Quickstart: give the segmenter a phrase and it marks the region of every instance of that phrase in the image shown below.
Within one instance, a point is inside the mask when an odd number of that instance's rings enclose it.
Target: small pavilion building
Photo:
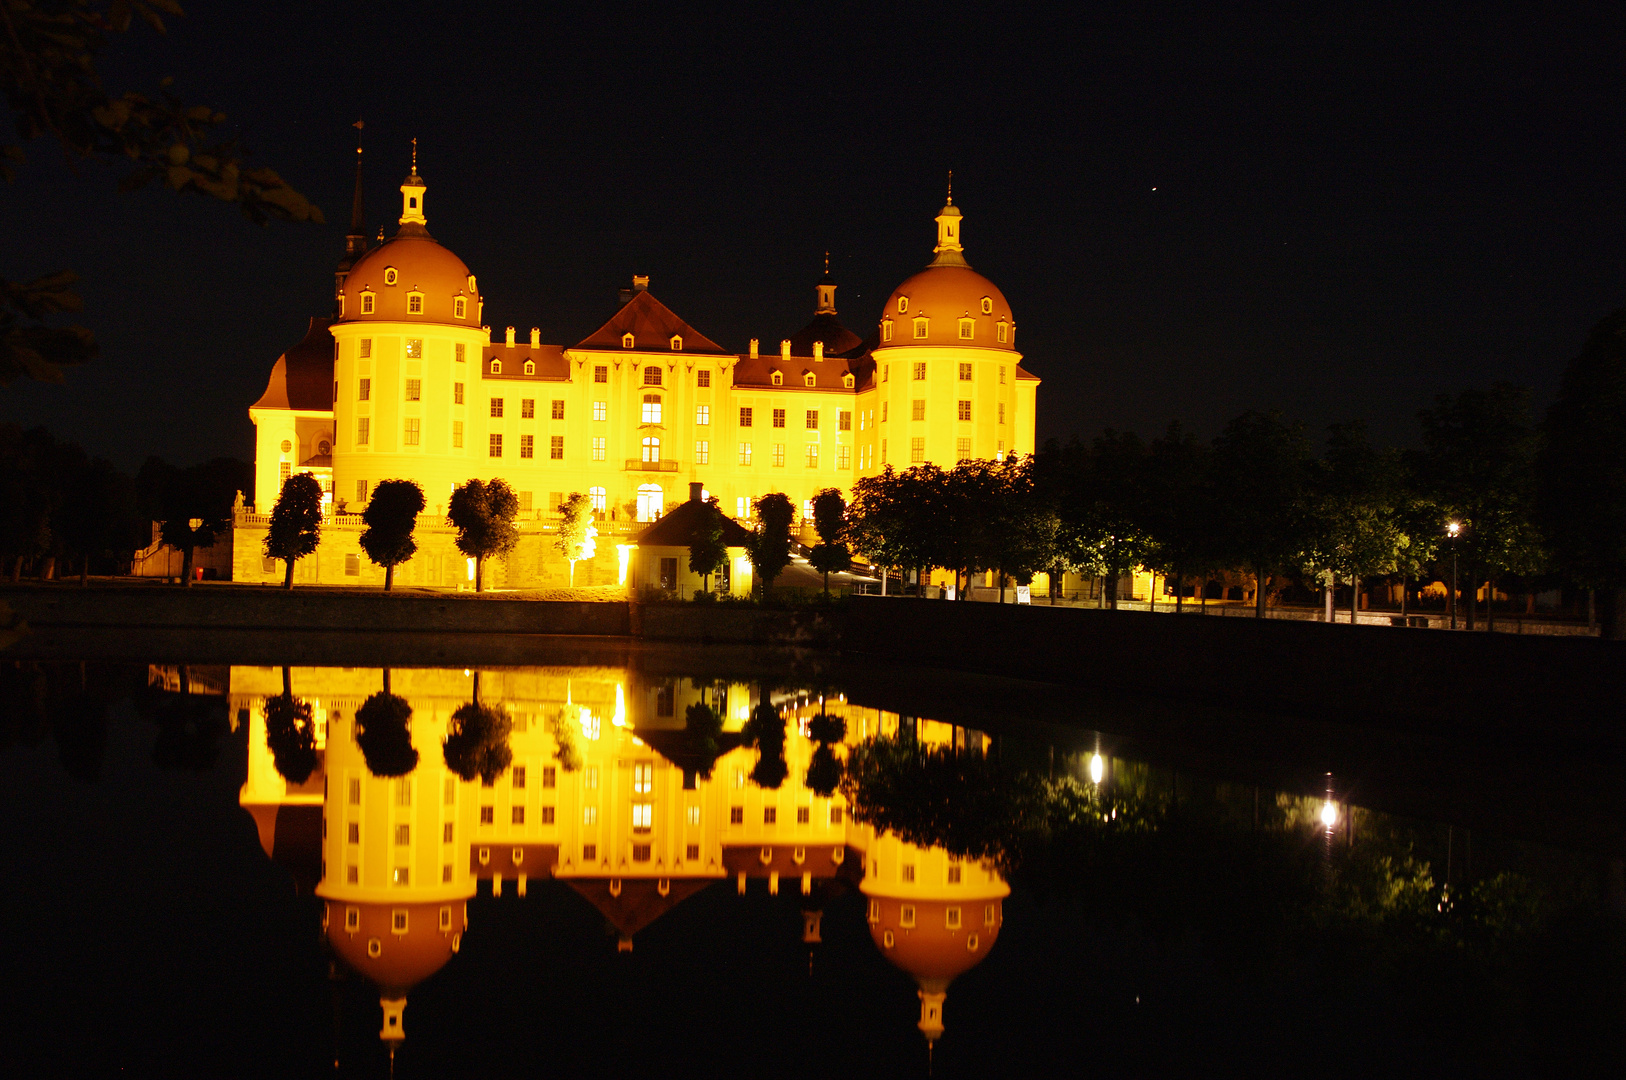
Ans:
[[[707,588],[708,582],[690,569],[690,549],[713,513],[720,520],[727,557],[719,574],[711,574],[710,591],[727,596],[749,596],[752,588],[752,567],[747,553],[751,532],[718,510],[715,501],[707,500],[702,482],[690,482],[689,498],[631,539],[622,556],[628,560],[627,582],[630,594],[636,597],[649,588],[686,598]]]

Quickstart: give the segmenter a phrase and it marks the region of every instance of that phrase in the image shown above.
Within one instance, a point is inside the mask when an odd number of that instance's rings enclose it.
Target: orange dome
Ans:
[[[1009,304],[1000,290],[988,279],[966,266],[934,265],[913,275],[893,291],[882,313],[881,346],[968,346],[1014,350],[1014,320]],[[969,338],[961,330],[961,321],[969,319],[972,323]],[[890,338],[887,333],[887,321],[891,324]]]
[[[401,322],[418,321],[480,327],[480,302],[475,279],[461,259],[428,235],[423,228],[405,224],[394,238],[364,254],[349,271],[343,282],[342,322],[383,320]],[[409,311],[409,297],[421,296],[422,311]],[[372,294],[372,310],[367,312],[363,293]],[[457,315],[457,299],[463,299],[462,316]]]
[[[913,976],[922,989],[941,992],[955,978],[981,961],[996,942],[1002,917],[1000,900],[926,901],[876,897],[871,899],[870,931],[875,944],[890,963]]]
[[[453,900],[442,903],[351,903],[330,899],[325,902],[324,922],[326,935],[335,953],[352,969],[372,981],[388,994],[400,996],[439,970],[458,949],[466,923],[465,901]]]

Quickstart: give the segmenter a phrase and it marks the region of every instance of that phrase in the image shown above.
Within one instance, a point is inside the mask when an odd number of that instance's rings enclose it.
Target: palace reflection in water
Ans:
[[[930,1042],[942,1035],[944,999],[953,980],[977,964],[997,942],[1009,887],[993,866],[911,844],[852,820],[827,765],[867,738],[905,733],[927,745],[984,746],[982,734],[829,699],[768,696],[746,683],[653,676],[625,668],[381,669],[232,667],[229,690],[233,723],[249,725],[247,774],[239,802],[254,817],[263,849],[323,900],[323,931],[335,957],[379,987],[384,1041],[399,1043],[409,991],[453,960],[470,929],[467,902],[486,881],[492,895],[524,897],[534,882],[555,878],[593,904],[618,931],[618,949],[632,950],[637,933],[698,891],[729,880],[737,888],[798,889],[803,898],[803,940],[810,949],[820,942],[823,902],[847,887],[862,891],[870,936],[883,955],[916,981],[920,1003],[919,1029]],[[469,725],[473,705],[503,712],[511,722],[506,767],[452,771],[442,744]],[[277,742],[289,699],[310,709],[304,761]],[[410,739],[389,743],[387,728],[404,718]],[[410,710],[409,719],[381,707],[394,696]],[[835,738],[821,715],[846,722]]]

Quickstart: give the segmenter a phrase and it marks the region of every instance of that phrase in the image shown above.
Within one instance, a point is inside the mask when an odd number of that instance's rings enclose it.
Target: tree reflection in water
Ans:
[[[769,701],[769,695],[765,690],[760,704],[753,709],[750,718],[741,732],[745,744],[755,746],[759,755],[750,775],[752,782],[764,789],[777,790],[782,786],[789,773],[785,752],[786,720]]]
[[[479,778],[487,785],[494,783],[510,766],[513,754],[508,741],[512,731],[512,721],[505,709],[480,705],[479,672],[473,674],[473,700],[461,706],[452,713],[443,745],[443,754],[446,766],[466,782]]]
[[[263,706],[266,722],[266,742],[272,753],[275,770],[290,783],[297,786],[306,782],[314,771],[318,763],[315,745],[313,710],[309,702],[292,695],[291,667],[283,666],[283,694],[265,697]]]
[[[411,743],[410,722],[413,710],[405,699],[389,692],[387,669],[385,675],[386,689],[370,696],[356,711],[354,718],[356,742],[361,750],[366,766],[373,775],[383,777],[398,777],[410,774],[418,765],[419,753]]]

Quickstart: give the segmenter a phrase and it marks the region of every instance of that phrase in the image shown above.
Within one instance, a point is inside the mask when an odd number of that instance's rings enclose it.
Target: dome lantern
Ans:
[[[424,211],[424,197],[426,186],[416,169],[417,141],[415,137],[412,141],[412,164],[410,174],[403,182],[400,188],[403,199],[403,210],[398,222],[403,226],[412,225],[426,226],[426,217]]]

